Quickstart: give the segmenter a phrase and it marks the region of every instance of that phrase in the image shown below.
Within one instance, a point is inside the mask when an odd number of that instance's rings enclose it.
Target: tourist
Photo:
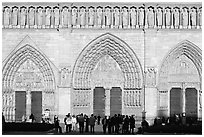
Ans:
[[[77,127],[77,120],[74,114],[72,117],[72,121],[71,119],[72,123],[72,131],[76,131]]]
[[[34,114],[31,114],[29,118],[30,119],[33,124],[35,120]]]
[[[98,125],[100,125],[100,119],[101,119],[100,115],[98,115],[97,120]]]
[[[66,114],[66,118],[65,116],[64,120],[66,131],[66,133],[71,132],[72,122],[71,116],[69,112],[67,116]]]
[[[94,129],[96,120],[93,115],[92,113],[90,119],[89,117],[89,121],[90,129],[91,133],[94,133]]]
[[[124,126],[123,124],[124,128],[124,133],[129,133],[129,121],[130,123],[129,118],[127,114],[124,120]]]
[[[85,120],[85,132],[89,132],[89,119],[87,115],[84,116]]]
[[[105,116],[102,120],[103,129],[103,133],[106,134],[107,123],[108,119],[107,121],[107,116]]]
[[[110,115],[107,120],[108,132],[110,135],[111,133],[111,129],[112,125],[111,124],[111,120]]]
[[[83,113],[80,113],[82,114],[78,117],[79,129],[80,133],[83,133],[84,129],[84,120],[85,122],[83,115]]]
[[[135,122],[135,118],[134,120],[133,114],[130,118],[130,130],[131,134],[134,134]]]
[[[54,123],[55,133],[62,133],[62,130],[59,124],[59,120],[56,114],[54,117]]]

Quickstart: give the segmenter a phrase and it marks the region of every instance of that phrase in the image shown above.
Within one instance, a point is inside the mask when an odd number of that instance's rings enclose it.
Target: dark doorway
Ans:
[[[197,117],[197,105],[198,107],[197,100],[197,90],[194,88],[187,88],[186,91],[186,95],[185,93],[186,99],[186,117],[198,118]]]
[[[95,87],[94,92],[93,108],[93,111],[94,115],[98,116],[99,114],[102,118],[105,114],[105,89],[102,87]]]
[[[170,116],[173,117],[175,113],[176,114],[181,114],[182,112],[182,92],[181,88],[172,88],[170,91]]]
[[[121,114],[122,110],[122,101],[121,99],[122,95],[122,91],[120,87],[112,87],[112,89],[110,91],[110,115],[113,116],[115,114]]]
[[[32,96],[31,101],[31,113],[34,114],[34,115],[36,122],[41,122],[42,114],[42,92],[40,91],[32,91],[31,94],[31,98]]]
[[[21,122],[22,120],[23,115],[26,116],[26,91],[16,91],[15,94],[15,118],[16,122]]]

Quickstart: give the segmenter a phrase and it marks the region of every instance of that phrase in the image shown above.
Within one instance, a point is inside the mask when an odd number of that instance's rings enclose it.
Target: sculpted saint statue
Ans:
[[[115,10],[113,11],[114,13],[113,17],[114,15],[114,21],[113,25],[116,27],[120,26],[119,25],[120,17],[120,13],[118,8],[117,7],[113,9]]]
[[[130,20],[131,26],[135,26],[136,24],[136,9],[134,7],[130,9]]]
[[[165,15],[165,22],[166,26],[170,26],[171,16],[170,9],[168,8],[164,11],[166,12]]]
[[[102,8],[98,7],[100,8],[97,8],[97,25],[100,26],[102,25],[102,19],[103,17]]]
[[[152,8],[149,8],[147,16],[147,22],[149,27],[153,27],[154,25],[154,12]]]
[[[50,7],[47,7],[45,11],[45,24],[46,26],[50,26],[51,24],[51,11]]]
[[[83,6],[80,10],[80,24],[81,26],[85,26],[86,24],[86,12],[84,7]]]
[[[22,9],[21,7],[20,18],[20,24],[21,26],[25,26],[26,24],[26,10],[24,6]]]
[[[196,9],[193,8],[191,11],[190,16],[191,24],[192,26],[196,26]]]
[[[34,26],[35,22],[35,11],[34,7],[30,7],[29,10],[29,14],[28,12],[29,16],[28,18],[30,19],[28,19],[29,23],[30,26]]]
[[[54,8],[54,25],[57,26],[59,25],[59,19],[60,21],[59,16],[60,18],[59,12],[59,8]]]
[[[10,24],[10,9],[7,7],[5,7],[4,10],[4,22],[3,20],[4,24],[3,25],[8,27]]]
[[[142,26],[144,26],[144,8],[140,8],[139,10],[138,17],[139,24],[140,28]]]
[[[93,26],[94,24],[94,10],[91,6],[89,9],[88,16],[88,22],[89,26]]]
[[[37,14],[37,24],[38,26],[42,26],[43,24],[43,10],[40,6],[37,11],[38,11]]]
[[[62,14],[63,26],[68,26],[68,14],[69,14],[67,6],[66,8],[65,6],[62,10]]]
[[[188,12],[186,8],[184,8],[182,12],[182,17],[183,27],[187,27],[188,25]]]
[[[162,25],[162,9],[160,8],[158,8],[156,13],[157,25],[157,26],[161,27]]]
[[[127,27],[128,25],[128,18],[129,20],[128,12],[127,8],[124,7],[123,9],[122,16],[122,23],[123,27]]]
[[[18,8],[16,7],[13,8],[12,17],[12,24],[13,26],[17,26],[18,24]]]
[[[72,9],[72,25],[75,26],[77,25],[77,10],[74,6]]]
[[[199,26],[202,26],[202,8],[200,8],[198,13],[199,23],[198,21]]]
[[[174,8],[173,18],[174,22],[174,26],[177,27],[179,26],[179,9],[177,7],[175,10]]]
[[[110,26],[111,24],[111,13],[110,8],[107,7],[105,10],[105,24],[106,26]]]

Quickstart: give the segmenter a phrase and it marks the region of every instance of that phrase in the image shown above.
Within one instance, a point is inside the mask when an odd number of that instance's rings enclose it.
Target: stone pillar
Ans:
[[[136,28],[139,28],[139,22],[138,19],[139,21],[139,16],[138,11],[139,13],[139,8],[137,8],[136,11]]]
[[[29,90],[27,91],[26,92],[26,116],[28,120],[29,118],[29,117],[31,114],[31,91]]]
[[[182,25],[183,25],[182,18],[182,9],[179,9],[179,28],[182,29],[183,28]]]
[[[145,28],[148,28],[147,18],[148,12],[148,10],[145,6],[145,11],[144,9],[145,15]]]
[[[157,13],[156,15],[157,10],[155,6],[153,10],[154,14],[154,28],[157,28],[157,15],[156,17]]]
[[[162,28],[165,28],[165,8],[163,8],[162,11],[163,18],[162,19]]]
[[[26,26],[24,27],[29,28],[29,9],[30,8],[26,7]]]
[[[106,116],[110,116],[110,88],[105,88],[105,114]]]
[[[182,113],[185,113],[186,111],[186,104],[185,91],[185,83],[182,83]]]
[[[34,12],[34,28],[37,28],[37,7],[35,7]]]

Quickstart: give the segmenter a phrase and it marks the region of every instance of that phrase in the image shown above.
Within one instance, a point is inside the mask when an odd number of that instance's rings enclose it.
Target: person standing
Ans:
[[[97,120],[98,125],[100,125],[100,119],[101,119],[100,115],[98,115]]]
[[[89,119],[87,115],[85,115],[85,124],[86,124],[85,128],[85,132],[89,132]]]
[[[79,125],[79,129],[80,133],[83,133],[84,129],[84,120],[85,122],[83,115],[83,113],[81,113],[81,114],[78,118]]]
[[[130,118],[130,131],[133,135],[134,134],[135,122],[135,118],[134,120],[133,114]]]
[[[95,121],[96,121],[92,113],[90,119],[89,117],[89,122],[91,133],[94,133]]]
[[[127,114],[124,120],[124,133],[129,133],[129,129],[128,131],[129,127],[129,118]]]
[[[77,120],[75,116],[76,115],[73,115],[72,118],[71,122],[72,120],[72,131],[76,131],[76,130],[77,126],[76,128]]]
[[[103,129],[103,133],[106,134],[107,122],[107,116],[105,116],[102,120]]]
[[[57,116],[56,114],[54,117],[54,125],[55,131],[57,134],[59,130],[59,133],[62,133],[62,130],[60,126],[59,125],[59,120]]]
[[[111,133],[111,128],[112,124],[111,126],[111,120],[110,115],[107,120],[108,132],[110,135]]]
[[[69,112],[67,116],[66,114],[66,121],[65,122],[66,126],[66,130],[67,134],[69,132],[71,132],[72,122],[71,116]]]

